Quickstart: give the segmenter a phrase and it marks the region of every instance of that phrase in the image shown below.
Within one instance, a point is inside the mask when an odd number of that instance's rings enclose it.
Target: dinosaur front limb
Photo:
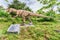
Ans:
[[[15,15],[17,16],[14,16],[15,19],[18,15]]]
[[[22,17],[22,24],[20,25],[25,25],[25,17]]]
[[[16,17],[20,15],[18,13],[20,12],[16,12],[16,16],[13,17]]]

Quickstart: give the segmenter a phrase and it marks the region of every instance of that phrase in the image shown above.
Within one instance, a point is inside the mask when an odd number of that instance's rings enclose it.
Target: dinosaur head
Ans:
[[[7,7],[6,12],[8,12],[9,15],[10,8],[8,8]]]

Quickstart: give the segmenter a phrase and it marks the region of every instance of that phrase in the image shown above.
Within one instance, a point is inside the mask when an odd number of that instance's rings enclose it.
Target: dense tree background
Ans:
[[[36,12],[41,13],[45,13],[41,10],[51,8],[52,11],[54,9],[52,8],[56,5],[59,6],[60,4],[60,2],[56,2],[59,0],[36,0],[38,1],[44,5],[47,5],[45,6],[44,6]],[[13,0],[13,3],[8,5],[10,6],[9,7],[15,8],[16,9],[20,9],[27,10],[31,11],[32,10],[28,7],[27,7],[25,3],[22,3],[17,0]],[[59,10],[60,8],[58,8],[58,12]],[[9,1],[7,0],[6,0],[7,2]]]
[[[38,10],[37,12],[40,13],[44,14],[44,15],[52,16],[52,17],[56,17],[56,15],[57,13],[53,9],[55,6],[59,6],[60,5],[60,2],[57,2],[57,0],[38,0],[40,3],[42,3],[43,5],[47,5],[42,7],[41,9]],[[59,12],[60,9],[59,7],[57,8],[58,10],[57,10]],[[45,9],[49,10],[49,11],[46,12],[43,12],[46,11]],[[50,10],[49,10],[50,7]],[[43,10],[44,10],[44,11]]]
[[[13,0],[13,1],[10,5],[9,3],[9,8],[21,9],[24,10],[30,11],[32,10],[28,7],[27,7],[25,3],[22,3],[17,0]],[[7,1],[8,3],[8,0]]]

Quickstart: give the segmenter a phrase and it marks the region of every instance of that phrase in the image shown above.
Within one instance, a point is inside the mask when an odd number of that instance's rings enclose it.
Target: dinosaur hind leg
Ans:
[[[29,20],[29,25],[32,25],[32,21],[30,17],[31,16],[27,16],[28,22]]]

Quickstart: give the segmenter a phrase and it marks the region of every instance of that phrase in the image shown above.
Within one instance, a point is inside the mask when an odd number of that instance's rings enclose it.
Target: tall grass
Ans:
[[[36,18],[36,19],[35,18],[32,18],[32,21],[33,21],[34,27],[27,27],[27,28],[23,27],[21,28],[20,34],[18,35],[17,34],[9,34],[7,33],[7,30],[12,23],[12,22],[19,23],[20,24],[22,21],[21,21],[21,18],[12,18],[11,16],[9,16],[9,14],[7,12],[5,12],[2,10],[2,11],[0,11],[0,18],[2,18],[2,19],[0,19],[0,40],[60,40],[60,34],[57,32],[53,31],[57,29],[60,29],[60,23],[59,22],[54,22],[52,21],[52,22],[50,22],[51,20],[48,23],[47,20],[44,19],[44,22],[41,22],[42,19],[40,21],[40,18]],[[55,14],[53,14],[51,12],[46,13],[45,15],[50,16],[55,18]],[[49,15],[48,13],[50,13]],[[2,18],[3,17],[3,18]],[[47,18],[46,18],[47,19]]]

